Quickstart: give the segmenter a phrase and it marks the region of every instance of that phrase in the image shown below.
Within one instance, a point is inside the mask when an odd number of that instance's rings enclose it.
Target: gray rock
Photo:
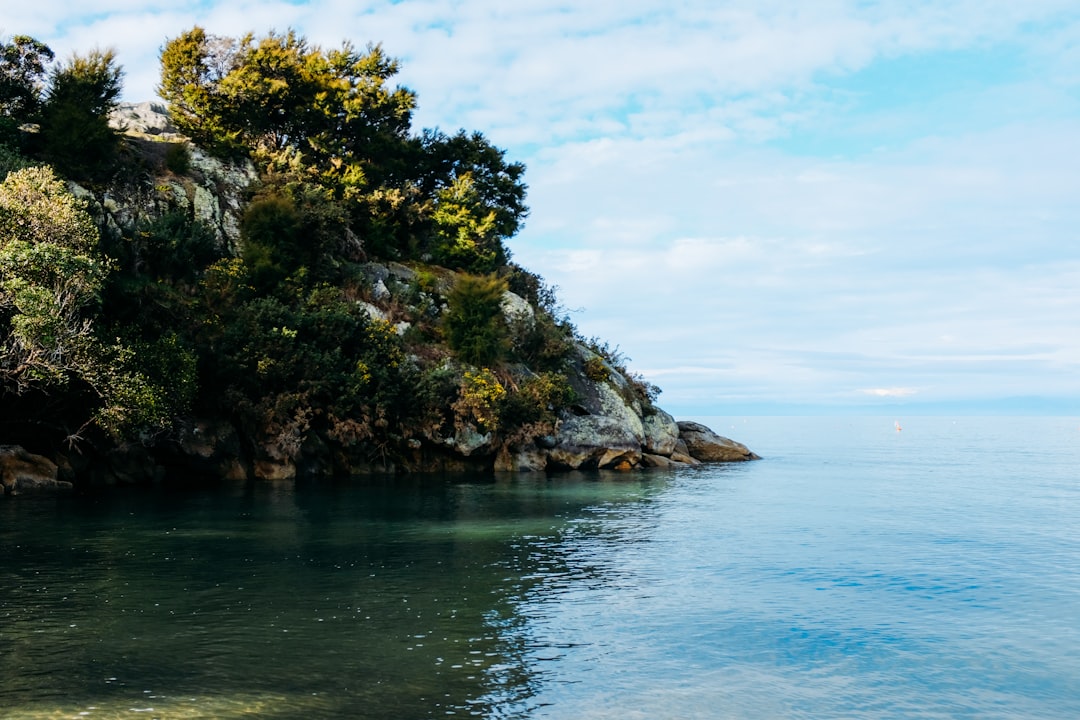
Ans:
[[[679,436],[679,427],[673,417],[659,408],[655,408],[653,413],[645,416],[642,420],[644,435],[643,449],[646,453],[664,456],[669,456],[674,452]]]
[[[453,450],[462,456],[467,457],[478,451],[489,447],[492,440],[492,433],[479,433],[478,430],[471,425],[467,425],[456,433],[453,439]]]
[[[520,448],[502,448],[495,458],[494,471],[499,472],[541,472],[546,470],[548,462],[548,452],[534,444],[530,444]]]
[[[512,323],[516,321],[522,321],[531,326],[535,319],[535,311],[531,305],[522,297],[510,291],[505,291],[502,296],[501,307],[504,316],[507,322]]]
[[[133,103],[127,102],[119,104],[110,115],[109,120],[111,126],[131,134],[138,134],[165,137],[173,137],[178,136],[179,132],[172,122],[165,105],[158,102],[149,102]]]
[[[641,459],[640,465],[645,468],[653,468],[670,469],[679,467],[683,467],[687,464],[673,460],[668,457],[654,454],[644,453]]]
[[[634,432],[618,419],[600,415],[572,416],[561,422],[556,432],[556,445],[548,451],[549,467],[572,469],[610,468],[637,465],[641,458],[641,442]]]
[[[645,432],[642,422],[642,410],[639,401],[625,378],[598,355],[579,343],[574,348],[575,355],[572,372],[568,373],[568,379],[576,397],[575,403],[578,413],[612,418],[627,428],[636,437],[639,447],[645,440]],[[608,377],[604,379],[592,379],[584,372],[585,363],[590,361],[600,361],[608,371]]]
[[[678,425],[680,433],[680,438],[686,445],[690,456],[702,462],[729,462],[761,459],[757,455],[750,451],[745,445],[718,435],[706,426],[695,422],[681,421]]]
[[[380,320],[385,322],[389,322],[389,316],[387,312],[375,305],[365,301],[361,300],[356,302],[368,315],[371,320]]]
[[[14,445],[0,445],[0,483],[3,487],[5,494],[14,495],[22,493],[71,489],[72,485],[70,482],[58,480],[58,466],[46,457],[30,453],[20,446]]]

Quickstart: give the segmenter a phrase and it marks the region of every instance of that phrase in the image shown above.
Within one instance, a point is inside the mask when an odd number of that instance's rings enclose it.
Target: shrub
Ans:
[[[186,175],[190,170],[192,160],[190,150],[187,143],[181,142],[169,143],[164,156],[165,167],[171,172],[176,175]]]
[[[593,356],[584,362],[584,369],[586,377],[596,382],[600,382],[606,380],[610,377],[610,371],[606,363],[598,356]]]
[[[489,368],[483,368],[477,372],[466,371],[459,390],[459,396],[454,405],[459,427],[474,421],[481,431],[496,431],[500,424],[500,404],[508,392]]]
[[[504,440],[510,444],[518,443],[539,435],[551,432],[557,419],[557,411],[573,401],[574,393],[565,376],[559,373],[546,372],[526,378],[514,391],[505,394],[499,406],[500,425],[504,433]]]
[[[444,317],[444,330],[449,347],[465,362],[474,365],[490,365],[504,358],[509,350],[508,332],[502,310],[502,299],[507,287],[504,281],[492,275],[485,276],[461,275],[447,298],[448,309]]]

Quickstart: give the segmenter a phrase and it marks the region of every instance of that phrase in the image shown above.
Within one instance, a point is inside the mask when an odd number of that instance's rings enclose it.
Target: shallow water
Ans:
[[[246,484],[187,491],[127,489],[87,496],[0,498],[0,717],[561,718],[1075,718],[1080,712],[1080,422],[1067,418],[906,418],[897,433],[892,418],[748,418],[707,420],[767,458],[760,462],[667,472],[500,479],[434,479],[328,485]]]

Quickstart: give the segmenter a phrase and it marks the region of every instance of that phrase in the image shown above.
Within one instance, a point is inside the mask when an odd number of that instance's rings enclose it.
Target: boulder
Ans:
[[[568,381],[575,394],[575,412],[579,415],[591,415],[609,417],[626,427],[635,437],[640,446],[645,440],[645,431],[642,424],[642,409],[639,401],[629,383],[620,372],[591,350],[578,343],[575,347],[575,355],[572,365],[573,370],[568,373]],[[599,363],[606,371],[606,377],[595,379],[586,370],[586,363]]]
[[[291,481],[296,479],[297,473],[297,469],[295,464],[292,459],[285,458],[280,460],[264,459],[255,460],[253,467],[253,473],[256,478],[260,480],[271,481]]]
[[[0,482],[5,494],[14,495],[26,492],[33,492],[71,489],[72,485],[70,482],[58,480],[58,466],[47,458],[29,452],[17,445],[0,445]]]
[[[535,311],[528,301],[516,294],[510,291],[505,291],[502,298],[501,307],[504,317],[508,323],[523,322],[530,327],[535,319]]]
[[[165,138],[177,137],[179,133],[178,129],[173,125],[166,106],[159,102],[147,102],[135,103],[125,102],[120,104],[110,113],[109,122],[112,127],[131,134],[158,136]]]
[[[644,435],[643,450],[647,453],[655,455],[670,456],[674,450],[679,437],[679,426],[672,416],[656,407],[653,412],[645,416],[642,421]]]
[[[491,444],[493,437],[492,433],[480,433],[473,425],[466,425],[457,431],[454,436],[452,446],[455,452],[464,457],[468,457],[477,451],[487,449]]]
[[[643,453],[640,463],[640,466],[644,468],[659,468],[668,469],[681,466],[681,464],[671,460],[669,457],[647,453]]]
[[[547,451],[549,467],[572,469],[615,468],[625,463],[625,467],[637,465],[641,458],[641,442],[634,432],[618,419],[599,415],[572,416],[561,422],[556,432],[554,447]]]
[[[753,460],[760,459],[757,455],[750,451],[745,445],[718,435],[706,426],[695,422],[681,421],[678,425],[681,440],[685,443],[689,456],[702,462],[727,462]]]
[[[521,448],[509,448],[504,446],[495,457],[494,471],[499,472],[540,472],[546,470],[548,462],[548,452],[533,442]]]

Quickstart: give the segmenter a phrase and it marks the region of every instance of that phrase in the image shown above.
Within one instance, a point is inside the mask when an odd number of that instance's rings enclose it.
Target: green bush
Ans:
[[[171,172],[176,175],[185,175],[190,171],[192,159],[190,150],[186,142],[177,142],[175,143],[169,143],[164,156],[165,167]]]
[[[483,276],[461,275],[447,297],[448,309],[443,319],[445,336],[450,347],[464,362],[477,366],[490,365],[504,359],[509,349],[508,332],[502,310],[502,300],[507,288],[505,281],[492,275]]]

